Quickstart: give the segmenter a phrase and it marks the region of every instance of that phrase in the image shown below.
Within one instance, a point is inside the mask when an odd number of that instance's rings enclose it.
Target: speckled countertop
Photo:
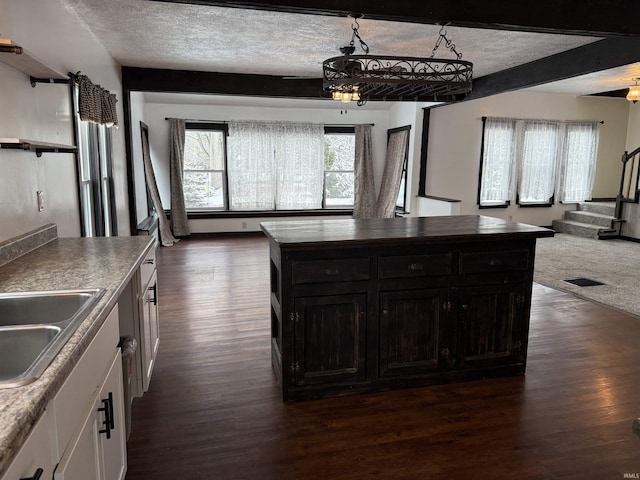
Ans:
[[[127,237],[91,238],[56,238],[24,255],[0,266],[0,292],[97,288],[104,288],[106,292],[39,379],[25,386],[0,390],[0,478],[24,442],[31,429],[43,413],[48,403],[55,395],[82,355],[116,303],[122,291],[153,245],[153,237],[143,236]]]

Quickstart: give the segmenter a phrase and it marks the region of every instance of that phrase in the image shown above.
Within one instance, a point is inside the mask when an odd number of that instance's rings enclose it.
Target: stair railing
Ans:
[[[615,214],[616,218],[622,218],[623,203],[639,203],[640,197],[640,147],[629,153],[625,151],[621,159],[623,165],[620,183],[619,193],[616,199],[616,207]]]

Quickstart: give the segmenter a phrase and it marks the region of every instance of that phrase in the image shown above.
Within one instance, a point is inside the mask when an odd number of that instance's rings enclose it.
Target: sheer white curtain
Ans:
[[[324,127],[319,124],[308,124],[253,122],[230,122],[228,142],[228,177],[230,210],[312,209],[322,207],[323,173],[324,169],[323,146]]]
[[[594,122],[582,122],[578,123],[567,123],[564,141],[559,179],[559,201],[566,202],[580,202],[591,199],[592,190],[595,174],[595,168],[599,134],[598,124]]]
[[[324,125],[318,124],[289,123],[279,125],[281,130],[277,138],[276,156],[277,170],[276,195],[276,209],[281,210],[316,209],[322,208],[324,168]]]
[[[513,184],[512,177],[514,166],[516,140],[515,127],[516,123],[514,119],[494,118],[485,118],[484,122],[483,139],[482,171],[480,198],[480,206],[501,205],[507,203],[513,196]]]
[[[275,208],[276,181],[275,174],[276,169],[274,137],[276,126],[270,124],[251,122],[229,122],[228,151],[228,174],[230,210],[271,210]]]
[[[533,203],[546,203],[550,201],[554,194],[557,164],[560,126],[559,122],[539,121],[525,121],[522,128],[521,137],[521,157],[519,185],[518,191],[520,204]]]

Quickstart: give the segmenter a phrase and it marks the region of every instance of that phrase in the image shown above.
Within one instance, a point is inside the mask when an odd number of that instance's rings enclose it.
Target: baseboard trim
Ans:
[[[620,235],[619,238],[620,239],[637,243],[640,243],[640,239],[637,238]]]

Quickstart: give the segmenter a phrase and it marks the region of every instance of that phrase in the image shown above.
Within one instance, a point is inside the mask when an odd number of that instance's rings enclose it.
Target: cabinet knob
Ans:
[[[382,312],[383,315],[387,315],[389,314],[389,310],[387,309],[383,309]]]
[[[461,307],[464,310],[468,310],[469,306],[468,304],[462,304]]]
[[[33,476],[32,477],[22,478],[19,480],[39,480],[41,477],[44,471],[42,468],[37,468]]]

